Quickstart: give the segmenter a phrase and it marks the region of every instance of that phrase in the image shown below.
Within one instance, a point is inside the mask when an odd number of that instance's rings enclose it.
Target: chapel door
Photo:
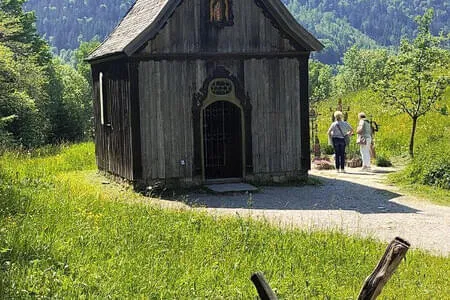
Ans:
[[[242,150],[242,136],[241,109],[233,103],[226,101],[217,101],[206,107],[203,111],[203,138],[205,175],[206,179],[229,178],[242,178],[242,163],[243,159]]]

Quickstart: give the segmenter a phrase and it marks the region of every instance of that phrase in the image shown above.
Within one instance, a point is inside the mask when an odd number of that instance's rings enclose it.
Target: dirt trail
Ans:
[[[189,195],[189,201],[203,205],[208,212],[221,215],[226,214],[248,216],[255,218],[263,218],[281,226],[289,226],[314,229],[338,229],[350,234],[373,237],[386,242],[391,241],[395,236],[399,236],[409,241],[413,248],[418,248],[430,251],[434,253],[446,256],[450,255],[450,207],[435,205],[401,193],[397,187],[383,183],[385,176],[394,169],[384,168],[375,170],[369,173],[349,169],[347,173],[337,173],[333,171],[311,171],[310,175],[319,179],[324,184],[314,186],[292,187],[265,187],[259,192],[252,195],[246,194],[222,195],[196,194]]]

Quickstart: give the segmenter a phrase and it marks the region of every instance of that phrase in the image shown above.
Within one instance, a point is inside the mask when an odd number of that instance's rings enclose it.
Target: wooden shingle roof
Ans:
[[[92,61],[108,56],[119,54],[131,55],[147,41],[154,37],[172,14],[176,8],[183,0],[137,0],[119,24],[101,45],[91,53],[87,60]],[[278,22],[280,27],[293,39],[300,44],[305,45],[308,50],[313,51],[320,51],[324,46],[316,38],[300,25],[281,2],[280,0],[259,0]]]
[[[90,60],[113,54],[124,53],[128,45],[138,38],[151,24],[155,22],[158,17],[161,13],[163,9],[169,2],[173,2],[173,0],[137,0],[129,10],[128,12],[119,24],[101,45],[89,56],[88,60]]]

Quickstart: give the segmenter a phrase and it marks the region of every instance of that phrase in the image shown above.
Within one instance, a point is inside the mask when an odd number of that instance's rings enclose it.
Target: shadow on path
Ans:
[[[196,206],[200,205],[209,208],[245,208],[275,210],[345,210],[356,211],[363,214],[396,213],[415,213],[419,210],[390,201],[402,195],[385,190],[371,187],[338,179],[334,179],[320,176],[314,176],[320,179],[323,184],[314,186],[310,185],[297,187],[262,187],[258,193],[239,193],[218,195],[204,194],[191,194],[187,195],[187,203],[192,206]]]

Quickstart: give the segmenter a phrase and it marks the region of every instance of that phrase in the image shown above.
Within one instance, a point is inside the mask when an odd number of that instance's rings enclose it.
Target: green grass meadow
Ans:
[[[365,278],[371,272],[388,245],[372,240],[349,237],[338,232],[314,232],[280,229],[263,222],[252,221],[238,217],[214,217],[201,212],[183,209],[162,209],[151,201],[127,189],[112,185],[104,185],[93,179],[96,175],[93,143],[68,146],[50,147],[27,153],[6,153],[0,157],[0,299],[52,298],[139,298],[162,299],[255,299],[257,294],[249,278],[253,271],[262,271],[272,287],[281,299],[355,299]],[[397,271],[384,289],[380,299],[444,299],[450,296],[450,258],[437,256],[411,249]]]

